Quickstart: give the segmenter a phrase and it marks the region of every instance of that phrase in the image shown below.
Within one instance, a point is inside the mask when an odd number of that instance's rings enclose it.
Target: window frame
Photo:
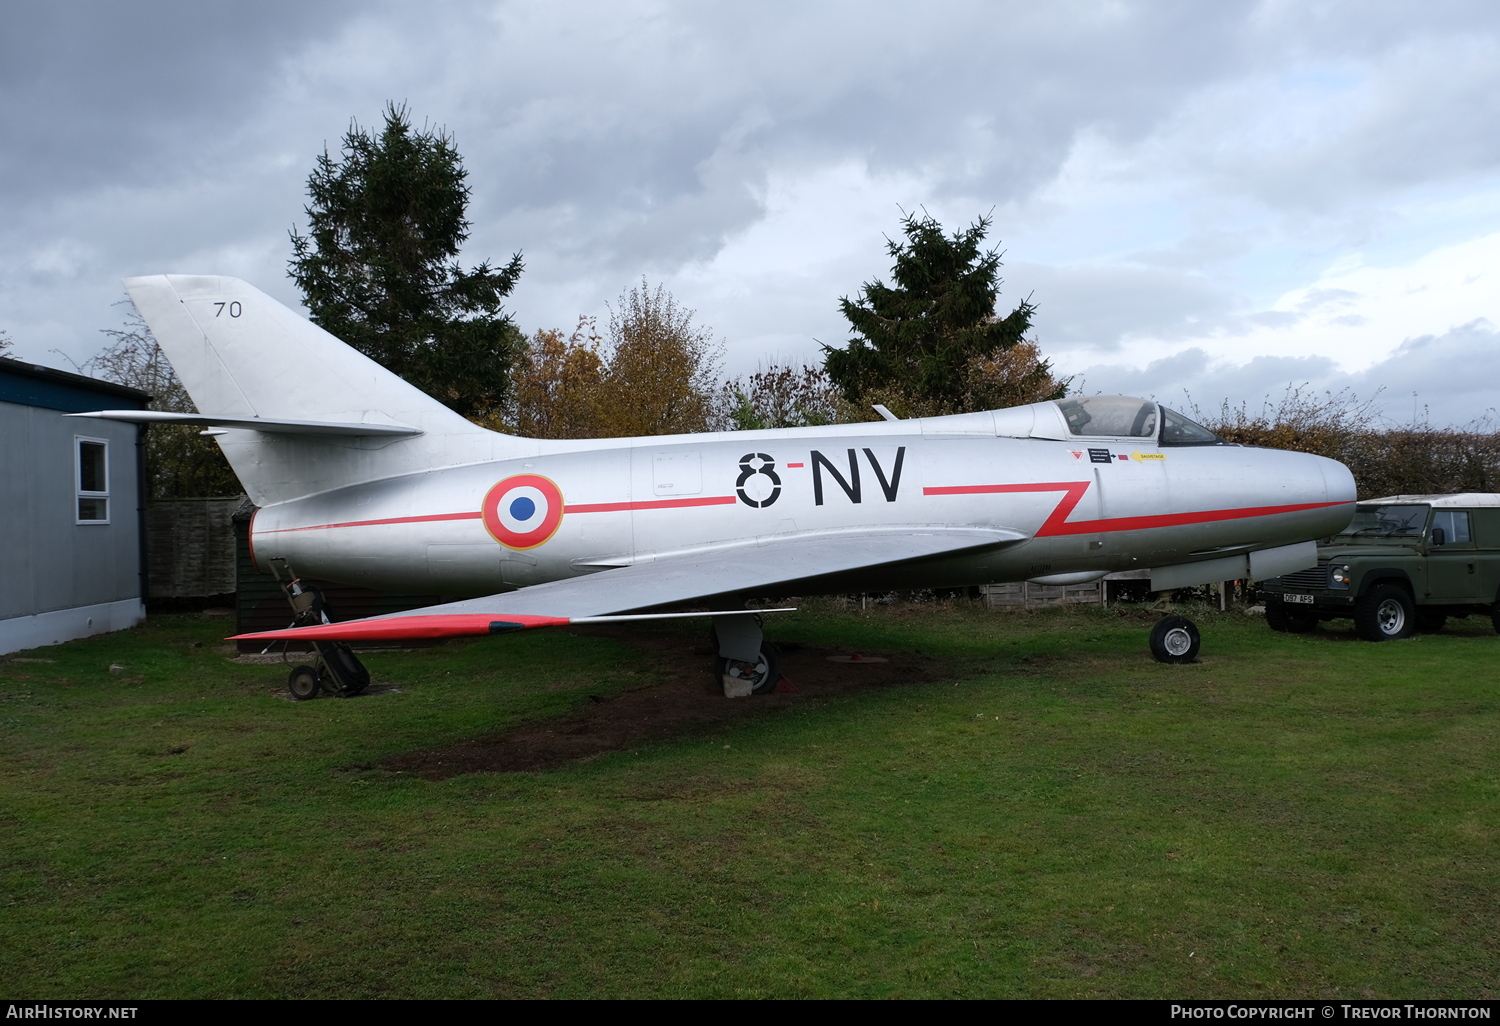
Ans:
[[[1445,538],[1443,548],[1454,546],[1474,548],[1474,524],[1469,510],[1461,509],[1444,509],[1434,508],[1426,535],[1427,542],[1432,541],[1432,532],[1440,527],[1444,528]],[[1451,525],[1459,516],[1463,517],[1466,536],[1462,541],[1451,537],[1453,531],[1439,523],[1440,518]]]
[[[109,525],[111,521],[112,504],[110,487],[111,479],[109,460],[109,440],[92,436],[74,435],[74,483],[75,487],[74,502],[75,525]],[[83,465],[82,448],[85,443],[101,445],[103,450],[104,491],[87,491],[83,489],[82,470]],[[81,515],[80,502],[85,499],[103,499],[105,516],[101,519],[84,519]]]

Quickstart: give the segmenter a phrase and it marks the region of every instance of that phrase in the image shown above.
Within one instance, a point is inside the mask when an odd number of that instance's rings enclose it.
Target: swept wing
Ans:
[[[1027,538],[1022,532],[1000,529],[912,526],[834,531],[770,537],[666,556],[577,578],[527,587],[519,590],[344,623],[243,635],[237,637],[260,639],[374,640],[478,635],[604,619],[629,618],[638,611],[784,587],[794,591],[840,573],[912,562],[1011,544]]]

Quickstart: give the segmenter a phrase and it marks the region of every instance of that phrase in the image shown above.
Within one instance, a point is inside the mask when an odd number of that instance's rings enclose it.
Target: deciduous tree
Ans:
[[[608,355],[601,395],[601,416],[610,436],[648,435],[702,431],[713,426],[716,387],[722,346],[715,341],[710,328],[693,324],[694,311],[680,307],[662,284],[652,290],[644,277],[639,285],[622,294],[610,314],[607,343]]]
[[[652,290],[644,278],[640,284],[623,293],[611,313],[606,336],[598,336],[594,320],[582,317],[571,336],[555,330],[538,331],[529,339],[513,374],[514,392],[504,416],[491,422],[526,436],[556,438],[611,437],[703,431],[716,425],[718,395],[715,388],[721,347],[715,342],[711,329],[693,324],[693,311],[682,308],[662,285]]]
[[[602,343],[593,319],[584,317],[570,336],[557,329],[542,329],[530,336],[514,367],[511,399],[504,419],[495,425],[503,430],[528,437],[557,439],[601,437],[606,430],[602,415],[605,367]]]
[[[774,361],[740,380],[727,382],[722,389],[721,407],[726,413],[730,428],[741,430],[810,426],[834,423],[846,418],[845,403],[839,390],[821,368]]]

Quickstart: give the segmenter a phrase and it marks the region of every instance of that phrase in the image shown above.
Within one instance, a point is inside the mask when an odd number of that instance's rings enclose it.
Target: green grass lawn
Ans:
[[[951,604],[854,612],[801,612],[772,621],[773,638],[875,650],[919,650],[951,666],[947,680],[810,701],[759,720],[540,774],[473,774],[436,782],[374,768],[380,757],[494,732],[658,679],[640,654],[607,639],[541,631],[416,652],[367,654],[366,665],[401,693],[297,704],[273,696],[285,670],[228,661],[224,619],[165,615],[131,631],[17,655],[53,662],[0,661],[0,982],[16,997],[806,996],[1495,997],[1500,991],[1500,701],[1496,688],[1500,638],[1475,619],[1438,636],[1374,645],[1327,626],[1315,636],[1274,635],[1258,617],[1201,613],[1202,661],[1186,668],[1155,664],[1144,648],[1150,619],[1095,609],[1016,615]]]

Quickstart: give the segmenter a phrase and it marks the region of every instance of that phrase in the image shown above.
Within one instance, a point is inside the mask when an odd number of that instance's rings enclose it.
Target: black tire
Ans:
[[[1288,628],[1291,633],[1310,633],[1316,630],[1320,621],[1316,612],[1310,608],[1303,607],[1287,609]]]
[[[1150,653],[1160,662],[1172,664],[1186,664],[1194,662],[1200,648],[1201,641],[1199,633],[1193,622],[1184,617],[1174,615],[1162,618],[1152,629],[1149,641]]]
[[[1362,639],[1373,642],[1405,638],[1411,635],[1416,625],[1414,605],[1410,596],[1403,587],[1393,584],[1377,584],[1356,601],[1354,618],[1357,633]]]
[[[290,672],[288,679],[288,689],[293,699],[300,701],[310,700],[317,697],[321,687],[318,674],[311,666],[299,665]]]
[[[1316,630],[1320,618],[1313,609],[1293,605],[1280,600],[1268,599],[1266,606],[1266,617],[1268,626],[1279,632],[1300,633],[1308,633]]]
[[[1274,631],[1281,632],[1289,632],[1289,627],[1286,615],[1286,605],[1281,599],[1267,598],[1265,605],[1266,624]]]
[[[1441,632],[1445,625],[1448,617],[1442,612],[1427,610],[1417,610],[1416,615],[1416,630],[1422,633],[1434,634]]]
[[[773,645],[763,644],[760,653],[760,658],[753,666],[743,661],[722,657],[716,658],[715,663],[716,680],[726,676],[750,679],[752,684],[751,693],[757,695],[772,692],[780,680],[779,653]]]

